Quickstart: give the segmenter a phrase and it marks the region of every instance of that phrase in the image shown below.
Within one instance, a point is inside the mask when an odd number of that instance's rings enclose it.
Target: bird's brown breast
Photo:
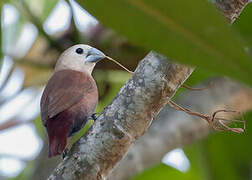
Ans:
[[[98,96],[97,87],[95,82],[91,75],[82,72],[71,70],[60,70],[62,71],[55,72],[49,81],[43,93],[41,101],[41,116],[43,124],[46,126],[48,119],[51,119],[60,113],[67,110],[73,114],[74,118],[80,119],[82,115],[87,117],[91,115],[95,109],[96,105],[98,101]]]

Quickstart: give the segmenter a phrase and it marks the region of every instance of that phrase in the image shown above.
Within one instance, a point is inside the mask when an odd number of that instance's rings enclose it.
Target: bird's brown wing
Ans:
[[[49,81],[44,91],[42,96],[40,105],[41,109],[41,118],[43,123],[46,127],[47,120],[55,116],[61,112],[69,108],[80,101],[85,95],[87,93],[93,89],[94,87],[92,86],[96,86],[94,81],[90,75],[82,73],[82,72],[71,70],[62,70],[55,73],[54,74]]]

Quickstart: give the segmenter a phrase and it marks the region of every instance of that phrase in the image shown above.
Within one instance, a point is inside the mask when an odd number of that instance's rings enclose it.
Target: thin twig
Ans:
[[[176,110],[185,112],[186,113],[195,116],[199,117],[206,120],[210,125],[212,127],[216,130],[221,131],[229,131],[237,133],[241,133],[244,132],[245,128],[245,121],[239,120],[230,120],[222,118],[220,118],[216,117],[217,114],[221,112],[232,113],[236,113],[240,114],[241,113],[233,110],[227,110],[223,109],[215,111],[211,116],[200,114],[202,113],[194,112],[186,108],[180,106],[174,102],[170,100],[167,103],[170,107]],[[230,123],[231,122],[239,122],[243,124],[243,128],[232,128],[227,125],[224,123],[225,121]],[[221,126],[214,125],[217,121]]]
[[[125,67],[117,61],[108,56],[105,56],[107,59],[117,64],[118,65],[131,74],[135,73],[132,71],[131,71]]]

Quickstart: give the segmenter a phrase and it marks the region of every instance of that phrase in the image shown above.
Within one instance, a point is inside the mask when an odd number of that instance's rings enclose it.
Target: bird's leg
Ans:
[[[91,117],[95,122],[98,118],[97,113],[93,113],[91,116]]]
[[[66,147],[63,152],[62,155],[62,159],[64,160],[67,155],[69,151],[68,147]]]
[[[61,155],[63,160],[65,159],[69,152],[72,147],[72,146],[74,142],[74,136],[73,136],[69,138],[68,138],[66,147],[65,148]]]

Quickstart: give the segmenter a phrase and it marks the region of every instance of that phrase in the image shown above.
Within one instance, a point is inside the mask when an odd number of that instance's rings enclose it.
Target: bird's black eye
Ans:
[[[76,51],[77,54],[83,54],[83,52],[84,52],[82,48],[77,48]]]

